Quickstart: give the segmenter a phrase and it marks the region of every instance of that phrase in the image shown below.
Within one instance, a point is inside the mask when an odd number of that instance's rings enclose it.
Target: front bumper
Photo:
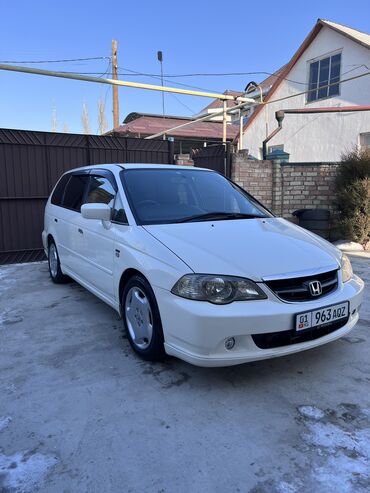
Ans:
[[[364,282],[355,275],[349,282],[340,285],[336,291],[315,301],[290,303],[281,301],[270,291],[266,300],[235,302],[228,305],[214,305],[209,303],[184,299],[176,296],[166,290],[159,288],[154,289],[160,310],[165,340],[166,352],[198,366],[226,366],[291,354],[327,343],[343,336],[353,329],[359,318],[358,312],[363,296]],[[350,301],[350,317],[345,325],[329,334],[310,341],[267,349],[260,349],[253,341],[252,334],[263,334],[294,329],[295,314],[342,302]],[[234,336],[236,343],[232,350],[225,349],[225,340]]]

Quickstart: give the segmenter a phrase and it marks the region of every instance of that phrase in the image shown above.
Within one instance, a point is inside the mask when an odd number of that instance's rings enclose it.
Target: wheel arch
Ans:
[[[128,281],[130,279],[135,275],[138,275],[147,281],[150,286],[151,286],[150,282],[144,274],[138,270],[134,268],[127,268],[121,275],[121,276],[118,289],[119,301],[119,308],[121,316],[122,316],[122,310],[121,301],[123,290],[125,285]]]

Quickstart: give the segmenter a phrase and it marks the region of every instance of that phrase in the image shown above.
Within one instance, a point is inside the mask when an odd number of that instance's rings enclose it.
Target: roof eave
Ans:
[[[323,26],[322,22],[319,18],[316,24],[306,37],[298,49],[294,54],[290,61],[282,71],[279,75],[279,77],[276,81],[272,86],[264,101],[266,102],[270,100],[273,95],[280,86],[286,77],[297,62],[301,56],[307,48],[315,38],[320,31]],[[246,123],[243,128],[243,133],[248,128],[258,115],[264,106],[265,105],[259,105],[256,109]],[[239,136],[237,136],[234,142],[238,141]]]
[[[370,46],[354,36],[353,36],[349,33],[336,27],[331,24],[327,23],[325,20],[321,19],[317,20],[323,24],[325,26],[346,37],[351,40],[359,44],[368,49],[370,49]]]

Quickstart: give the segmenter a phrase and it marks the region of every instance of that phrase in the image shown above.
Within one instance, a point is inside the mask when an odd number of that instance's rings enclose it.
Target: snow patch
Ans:
[[[1,314],[0,315],[0,327],[3,326],[17,323],[22,321],[23,317],[16,311],[7,309]]]
[[[9,425],[12,420],[13,419],[9,416],[4,416],[6,417],[0,417],[0,432],[9,426]]]
[[[4,270],[0,270],[0,294],[5,292],[14,282],[13,279],[8,276]]]
[[[2,486],[6,489],[15,490],[24,493],[33,491],[45,478],[50,470],[57,462],[57,458],[51,455],[44,455],[40,453],[31,454],[27,452],[19,452],[15,454],[8,456],[0,454],[0,475],[2,478]]]
[[[298,411],[302,416],[316,420],[319,420],[325,417],[325,413],[322,410],[315,406],[308,405],[306,406],[302,406],[298,407]]]
[[[332,449],[341,448],[352,449],[356,446],[356,442],[353,436],[356,433],[349,433],[330,423],[313,422],[315,423],[307,423],[307,425],[309,432],[304,434],[304,438],[312,444],[318,446]]]
[[[348,431],[333,423],[322,421],[310,421],[305,422],[308,431],[303,433],[303,438],[307,444],[317,450],[317,455],[322,458],[318,460],[318,465],[312,472],[314,481],[320,484],[324,491],[339,491],[343,493],[361,492],[370,490],[363,489],[365,484],[370,486],[370,428],[356,429],[352,431]]]
[[[336,247],[342,251],[348,251],[346,252],[357,251],[364,251],[364,249],[362,245],[358,243],[350,241],[344,240],[338,240],[333,243]]]
[[[315,469],[315,478],[322,486],[324,491],[337,491],[343,493],[351,493],[364,491],[360,486],[356,488],[356,480],[359,479],[363,482],[370,480],[369,471],[369,464],[365,461],[352,459],[342,454],[333,457],[329,457],[325,465]]]
[[[297,484],[297,487],[290,483],[288,483],[284,481],[278,483],[277,488],[276,488],[279,493],[297,493],[299,487]]]

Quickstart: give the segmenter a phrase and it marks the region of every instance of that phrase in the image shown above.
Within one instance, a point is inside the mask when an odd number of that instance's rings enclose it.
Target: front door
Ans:
[[[81,218],[81,225],[83,240],[83,254],[84,260],[81,274],[83,279],[88,282],[91,286],[110,298],[114,298],[113,281],[113,269],[115,234],[115,229],[110,221],[105,221]],[[85,201],[85,203],[104,203],[113,208],[116,194],[116,189],[114,177],[100,176],[97,174],[91,174],[88,190]]]

